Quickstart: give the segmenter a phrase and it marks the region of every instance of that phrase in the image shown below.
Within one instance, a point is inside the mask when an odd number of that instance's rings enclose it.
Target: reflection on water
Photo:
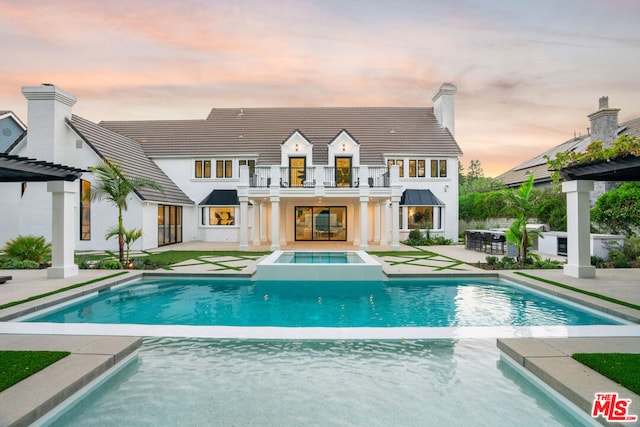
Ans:
[[[378,342],[368,341],[252,341],[158,338],[145,340],[138,361],[120,373],[57,422],[58,426],[186,425],[250,425],[271,426],[294,425],[316,426],[392,425],[413,426],[436,425],[460,426],[479,425],[576,425],[574,420],[516,376],[506,375],[504,369],[496,364],[499,357],[494,340],[429,340]]]

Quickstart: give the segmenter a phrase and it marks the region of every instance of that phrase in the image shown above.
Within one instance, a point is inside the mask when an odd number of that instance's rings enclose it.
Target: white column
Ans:
[[[388,239],[389,227],[388,229],[389,217],[388,213],[389,209],[389,205],[385,202],[380,205],[381,210],[380,227],[380,245],[387,245]]]
[[[431,228],[434,229],[440,229],[445,227],[439,226],[441,227],[437,227],[435,226],[442,225],[440,221],[441,211],[442,207],[437,206],[433,206],[433,223],[431,224]]]
[[[270,249],[273,251],[280,249],[279,239],[280,232],[279,228],[280,220],[280,216],[279,197],[271,197],[271,245]]]
[[[240,196],[239,198],[240,206],[239,236],[239,251],[248,251],[248,198]]]
[[[267,237],[266,216],[266,207],[265,203],[261,202],[259,206],[260,233],[259,234],[261,243],[267,241]]]
[[[74,255],[76,235],[76,202],[78,198],[78,182],[60,181],[47,182],[47,191],[52,193],[52,265],[47,271],[48,278],[64,278],[74,276],[78,274],[78,267],[74,262]]]
[[[249,170],[248,166],[240,166],[240,179],[237,188],[238,197],[240,205],[239,232],[239,250],[244,251],[248,250],[248,199],[249,177]]]
[[[374,206],[374,238],[373,240],[375,244],[380,244],[382,224],[381,221],[381,203],[377,202]]]
[[[368,197],[360,197],[360,249],[364,250],[368,250]]]
[[[261,201],[255,201],[254,199],[254,203],[252,211],[252,240],[253,244],[257,246],[260,245],[260,234],[262,233],[262,229],[261,218],[260,219],[262,209],[262,205]]]
[[[567,230],[568,234],[567,249],[567,263],[564,267],[564,274],[570,276],[580,278],[592,278],[596,276],[595,267],[590,264],[590,206],[589,193],[593,190],[594,186],[593,181],[570,181],[562,183],[562,191],[567,194]]]
[[[395,197],[395,195],[392,199],[391,219],[392,241],[391,246],[394,251],[400,249],[399,236],[399,205],[400,197]]]

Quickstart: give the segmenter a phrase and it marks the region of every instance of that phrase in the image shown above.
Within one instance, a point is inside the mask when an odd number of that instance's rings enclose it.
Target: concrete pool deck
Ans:
[[[136,337],[122,337],[34,335],[3,335],[0,344],[0,350],[32,350],[69,351],[70,355],[34,374],[0,393],[0,426],[27,426],[33,423],[94,380],[122,362],[140,347],[142,340]]]
[[[519,338],[499,339],[498,344],[502,351],[527,368],[553,388],[555,382],[568,391],[569,399],[582,409],[592,389],[598,392],[617,391],[609,388],[610,381],[585,367],[572,369],[573,375],[563,375],[568,362],[568,352],[579,347],[581,352],[629,352],[640,353],[640,335],[635,327],[629,337],[569,338]],[[424,247],[428,251],[439,253],[438,257],[417,257],[410,259],[400,254],[380,257],[385,272],[392,275],[435,274],[499,274],[504,277],[610,313],[614,313],[633,321],[640,322],[640,311],[519,276],[512,271],[493,272],[481,270],[469,264],[459,264],[456,259],[468,263],[484,262],[486,254],[465,250],[463,246]],[[575,279],[564,275],[561,270],[528,270],[524,273],[638,305],[640,305],[640,269],[599,270],[594,279]],[[14,278],[0,287],[0,305],[111,275],[115,271],[81,270],[77,277],[47,280],[45,270],[14,270],[6,272]],[[190,274],[252,274],[261,256],[243,258],[207,259],[203,262],[184,262],[167,273]],[[50,350],[78,348],[77,340],[80,336],[38,335],[20,335],[6,331],[0,321],[0,349],[7,349],[4,344],[12,342],[16,349],[33,349]],[[0,414],[4,415],[4,408],[16,405],[15,388],[19,386],[31,391],[43,388],[57,387],[62,398],[68,396],[64,386],[70,379],[56,378],[57,374],[48,377],[47,371],[60,372],[59,364],[66,359],[72,360],[91,355],[80,353],[73,359],[68,357],[13,387],[0,393]],[[80,293],[87,293],[116,282],[127,280],[139,272],[136,271],[22,305],[30,305],[35,309],[42,304]],[[621,390],[621,398],[632,398],[630,413],[640,415],[640,398],[628,391]],[[21,310],[18,306],[0,310],[0,320],[6,320]],[[213,250],[211,246],[184,245],[167,249],[196,250]],[[100,357],[115,360],[117,353],[97,353]],[[26,412],[41,415],[47,411],[34,407]],[[116,337],[83,337],[107,344],[103,340]],[[126,339],[138,340],[136,344],[126,344],[127,348],[140,345],[139,338],[130,337]],[[25,425],[8,423],[0,416],[0,425]],[[337,245],[333,250],[346,250],[344,246]],[[402,247],[405,251],[413,248]]]

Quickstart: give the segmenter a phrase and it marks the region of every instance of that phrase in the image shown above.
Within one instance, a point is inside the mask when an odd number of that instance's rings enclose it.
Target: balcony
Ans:
[[[266,188],[271,187],[272,183],[281,188],[314,188],[318,187],[331,188],[361,188],[365,183],[371,188],[389,188],[391,183],[390,170],[385,166],[366,166],[347,168],[339,168],[328,166],[315,166],[303,168],[294,168],[274,166],[272,167],[256,167],[254,173],[249,178],[249,188]]]

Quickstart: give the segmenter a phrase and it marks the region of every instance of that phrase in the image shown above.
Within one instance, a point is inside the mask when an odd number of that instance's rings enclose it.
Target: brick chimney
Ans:
[[[64,163],[64,153],[66,137],[69,132],[64,120],[71,117],[72,106],[76,103],[76,97],[50,84],[44,84],[39,86],[28,86],[22,87],[22,92],[28,102],[28,123],[27,143],[21,155],[39,160],[60,163]]]
[[[454,110],[454,98],[457,90],[456,86],[450,83],[443,83],[438,90],[433,96],[432,98],[434,113],[441,127],[447,128],[454,137],[455,135]]]
[[[611,147],[613,143],[618,137],[618,113],[620,109],[609,108],[608,101],[608,97],[604,96],[599,99],[599,110],[596,112],[589,115],[591,126],[591,141],[603,141],[603,148]]]

